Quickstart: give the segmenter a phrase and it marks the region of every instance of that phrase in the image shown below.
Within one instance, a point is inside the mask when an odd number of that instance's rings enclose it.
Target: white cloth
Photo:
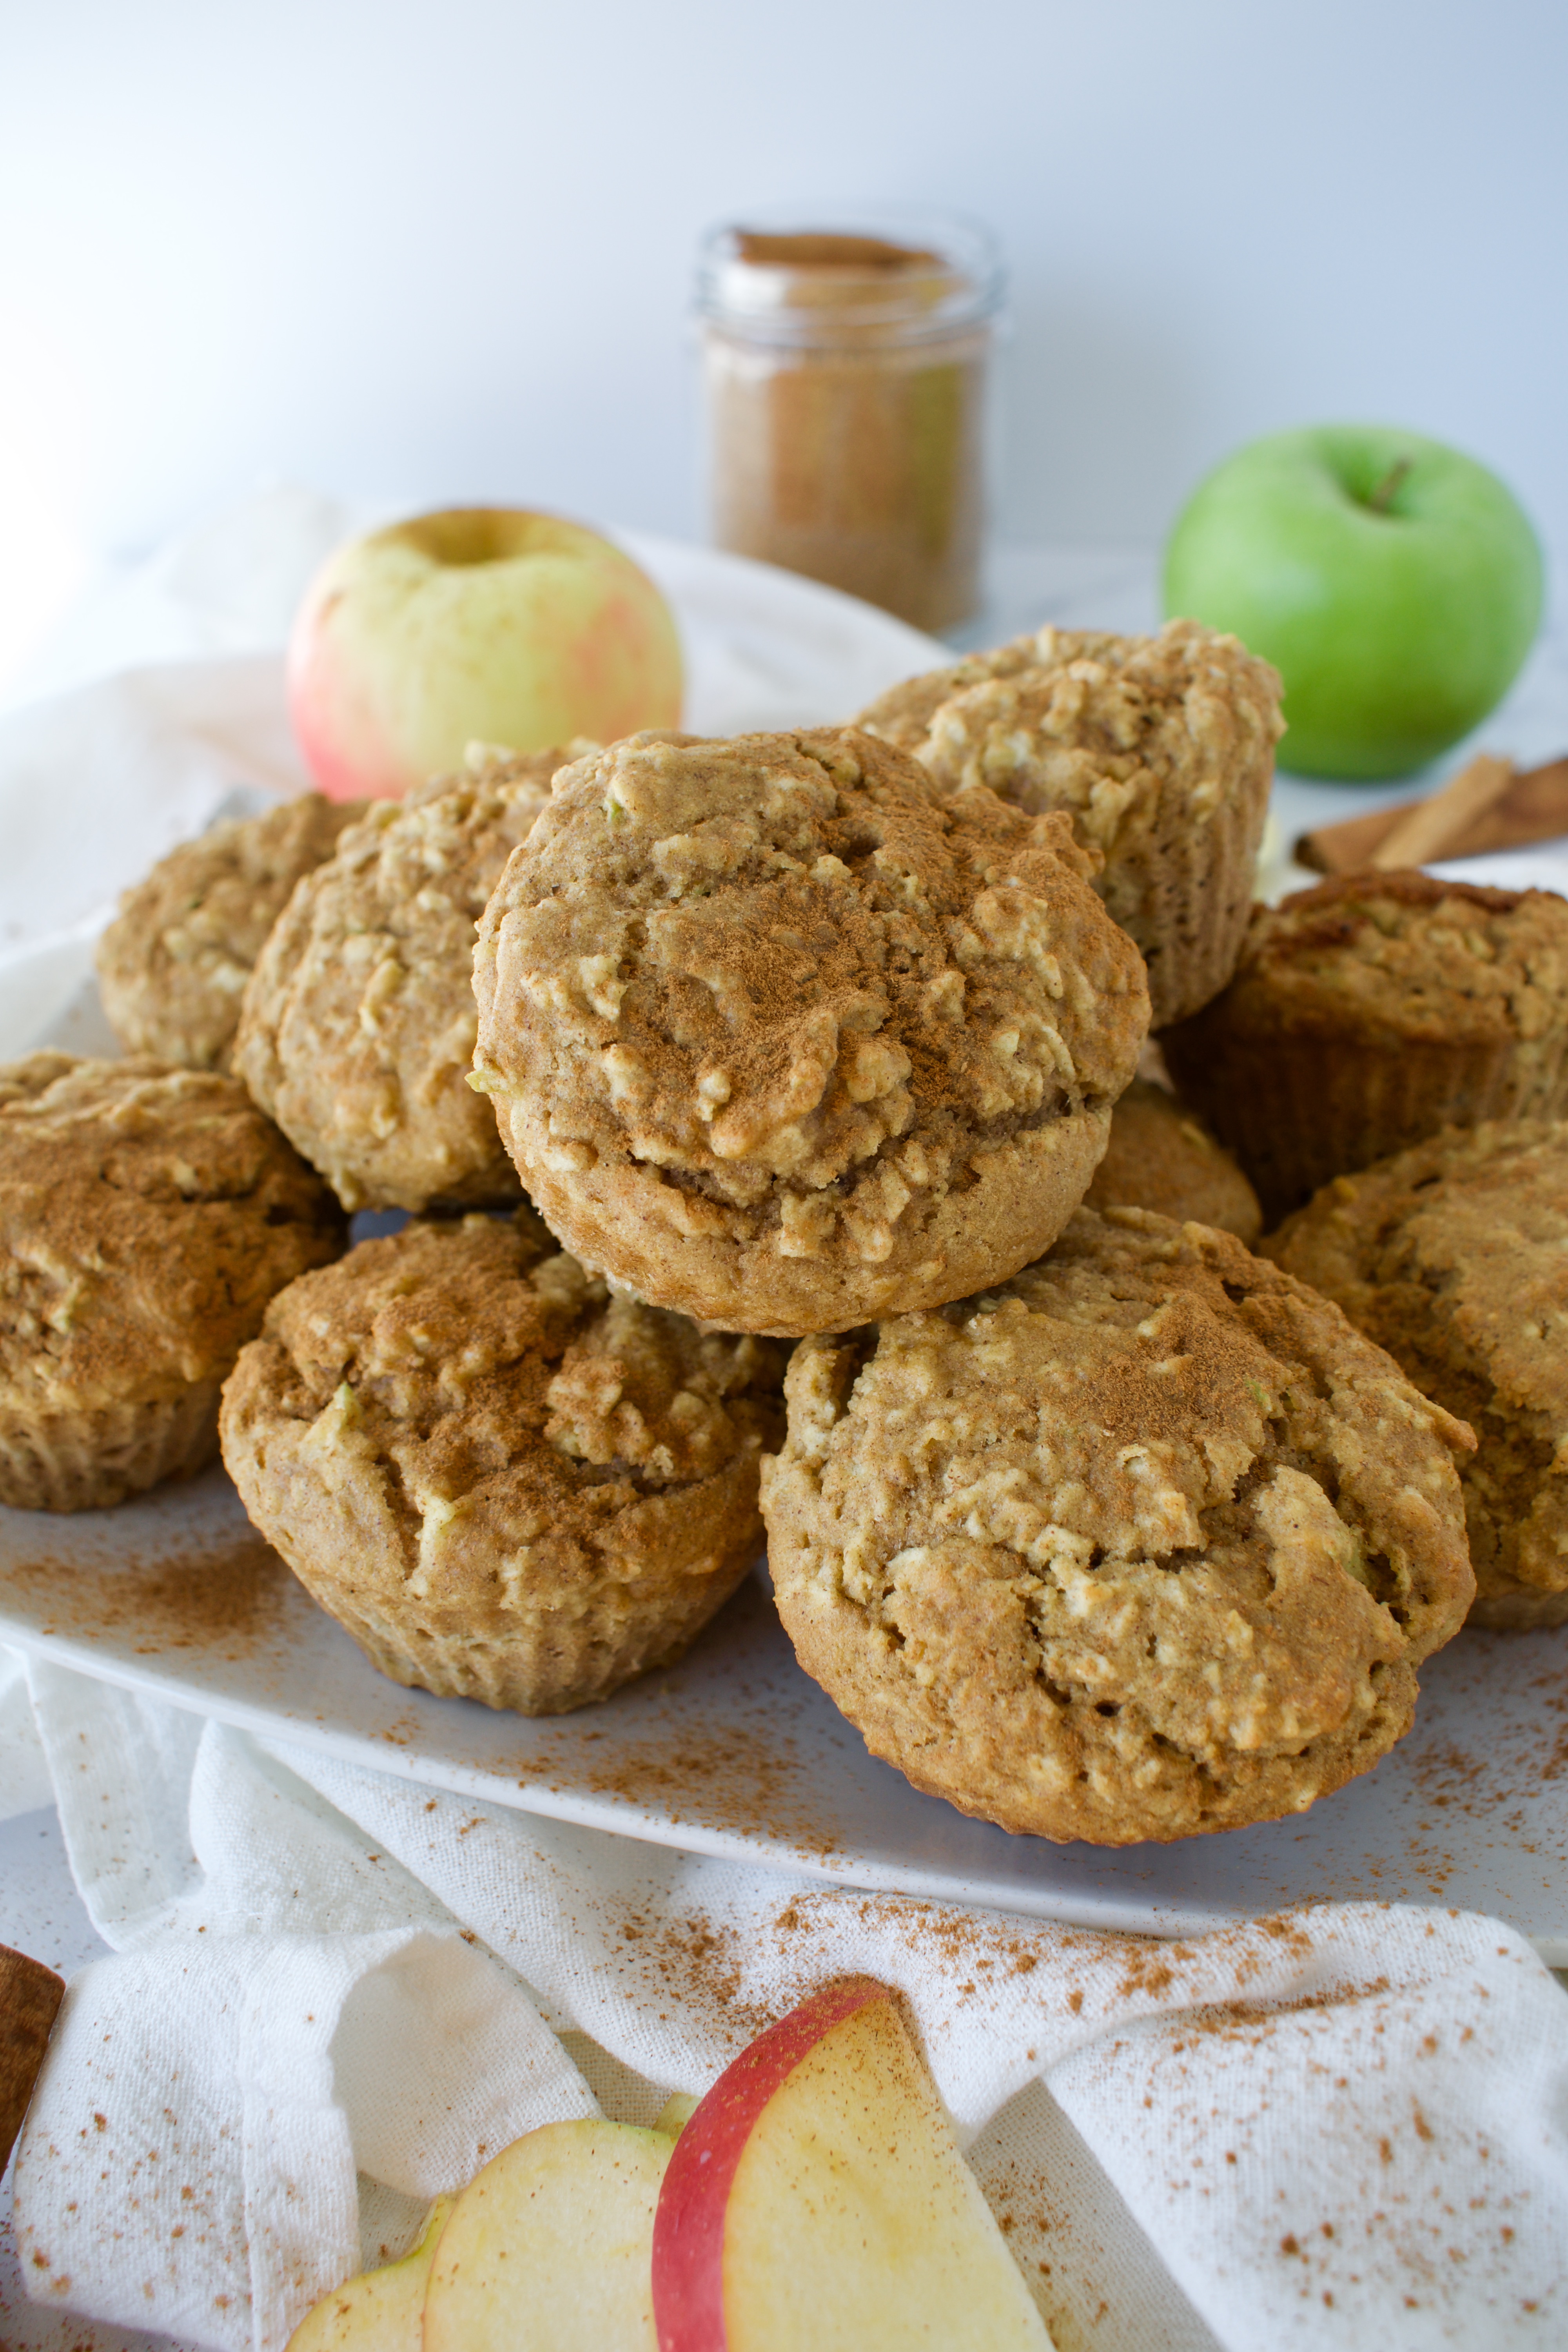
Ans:
[[[982,2173],[1051,2316],[1050,2226],[1017,2229],[1061,2184],[1029,2178],[1030,2085],[1047,2084],[1223,2346],[1371,2347],[1558,2342],[1568,2329],[1568,2007],[1523,1939],[1491,1920],[1394,1906],[1337,1905],[1174,1946],[1088,1934],[795,1881],[513,1813],[212,1724],[35,1661],[33,1699],[78,1885],[113,1957],[82,1972],[63,2010],[18,2156],[14,2196],[24,2274],[37,2299],[236,2352],[279,2348],[307,2305],[381,2244],[401,2245],[430,2194],[459,2184],[506,2139],[548,2117],[595,2112],[594,2097],[555,2032],[583,2032],[647,2089],[645,2116],[668,2087],[700,2092],[763,2023],[833,1976],[865,1969],[908,1994],[938,2084],[966,2139],[990,2129]]]

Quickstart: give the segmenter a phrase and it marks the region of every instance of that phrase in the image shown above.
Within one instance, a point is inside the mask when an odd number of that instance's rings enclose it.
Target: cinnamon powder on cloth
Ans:
[[[1568,2019],[1561,1990],[1521,1937],[1492,1919],[1397,1906],[1332,1905],[1172,1943],[1089,1933],[743,1868],[465,1800],[318,1753],[195,1720],[37,1661],[31,1685],[75,1874],[113,1956],[79,1977],[63,2010],[17,2159],[16,2205],[22,2263],[37,2300],[239,2352],[279,2352],[309,2301],[418,2224],[417,2198],[456,2185],[528,2121],[706,2088],[762,2024],[841,1974],[870,1972],[901,1992],[934,2074],[1059,2345],[1143,2352],[1286,2346],[1326,2352],[1561,2341],[1568,2328]],[[200,2229],[184,2224],[177,2183],[200,2197]],[[1087,2175],[1086,2221],[1060,2210]]]

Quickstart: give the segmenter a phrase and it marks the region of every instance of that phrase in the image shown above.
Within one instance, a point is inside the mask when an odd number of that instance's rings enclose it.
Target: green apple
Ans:
[[[529,753],[582,736],[606,742],[631,732],[679,725],[683,672],[676,625],[658,589],[623,551],[587,528],[556,518],[506,509],[465,509],[429,513],[354,540],[331,556],[308,591],[289,640],[288,692],[295,731],[312,773],[329,797],[398,797],[436,772],[458,769],[471,740]]]
[[[1532,528],[1508,488],[1476,460],[1415,433],[1375,425],[1311,427],[1271,436],[1238,450],[1202,484],[1179,518],[1165,551],[1164,610],[1233,634],[1281,671],[1288,730],[1280,763],[1301,774],[1366,780],[1403,775],[1428,761],[1476,726],[1505,694],[1532,644],[1542,609],[1542,562]]]

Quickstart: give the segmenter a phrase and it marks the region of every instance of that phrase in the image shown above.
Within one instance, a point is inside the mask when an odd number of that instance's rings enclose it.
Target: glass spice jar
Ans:
[[[709,402],[714,535],[720,546],[802,572],[867,599],[929,632],[956,627],[978,607],[984,515],[986,366],[1002,291],[1000,265],[989,236],[970,224],[902,216],[830,228],[804,226],[797,215],[785,222],[720,227],[702,246],[700,295]]]

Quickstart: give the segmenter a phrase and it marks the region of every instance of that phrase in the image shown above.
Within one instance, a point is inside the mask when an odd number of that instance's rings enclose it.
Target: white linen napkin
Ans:
[[[1493,1920],[1398,1906],[1333,1905],[1177,1945],[1089,1934],[758,1872],[519,1814],[221,1727],[35,1660],[31,1692],[74,1871],[96,1927],[115,1951],[71,1986],[18,2154],[14,2200],[24,2273],[37,2300],[236,2352],[279,2348],[309,2303],[380,2247],[405,2243],[423,2201],[535,2121],[594,2111],[592,2093],[555,2032],[646,2121],[669,2087],[700,2092],[761,2025],[833,1976],[866,1969],[908,1995],[937,2081],[1061,2342],[1087,2341],[1052,2282],[1064,2183],[1040,2172],[1064,2110],[1221,2345],[1336,2348],[1553,2343],[1568,2331],[1568,2008],[1525,1941]],[[1161,2317],[1148,2285],[1120,2341],[1169,2347],[1205,2339]]]

